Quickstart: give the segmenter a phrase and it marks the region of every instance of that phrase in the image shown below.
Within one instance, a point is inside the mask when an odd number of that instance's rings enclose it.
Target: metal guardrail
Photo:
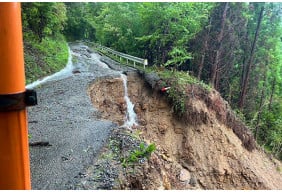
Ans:
[[[136,63],[143,64],[145,70],[145,66],[148,65],[148,60],[146,59],[144,59],[133,56],[123,53],[119,52],[104,46],[98,44],[92,43],[91,44],[95,47],[96,47],[101,50],[104,51],[106,51],[111,54],[115,56],[119,56],[120,58],[120,62],[122,57],[123,58],[127,60],[127,64],[130,62],[128,61],[132,61],[134,65],[135,68],[136,64]]]

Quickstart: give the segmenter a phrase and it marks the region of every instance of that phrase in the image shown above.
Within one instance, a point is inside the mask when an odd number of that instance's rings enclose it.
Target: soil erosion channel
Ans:
[[[178,118],[173,115],[172,109],[165,96],[154,90],[143,80],[138,73],[132,72],[127,74],[128,95],[134,106],[134,111],[136,112],[138,125],[132,126],[132,129],[140,134],[140,137],[149,143],[156,143],[157,149],[152,155],[148,162],[135,167],[132,176],[119,177],[119,184],[111,187],[117,189],[282,189],[281,164],[279,161],[272,159],[262,151],[255,149],[251,151],[247,150],[242,144],[242,142],[230,127],[218,120],[217,114],[209,108],[200,96],[195,93],[195,97],[189,104],[189,109],[194,116],[186,117],[189,121],[184,121]],[[100,110],[103,119],[111,120],[121,126],[124,125],[126,114],[126,103],[124,98],[123,85],[123,81],[121,77],[107,78],[98,79],[89,86],[88,93],[94,106]],[[217,101],[217,105],[223,109],[226,104],[216,91],[212,91],[206,96],[212,101]],[[222,112],[223,116],[227,112],[223,110]],[[116,169],[112,165],[109,169]]]

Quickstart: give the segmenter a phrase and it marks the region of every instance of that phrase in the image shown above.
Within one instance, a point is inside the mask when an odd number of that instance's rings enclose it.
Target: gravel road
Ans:
[[[36,87],[35,89],[38,95],[38,106],[28,108],[29,133],[30,139],[31,174],[32,180],[32,189],[72,189],[75,182],[84,175],[83,171],[88,165],[93,163],[93,160],[107,140],[110,133],[117,125],[109,121],[104,121],[99,119],[99,112],[93,106],[87,93],[87,89],[90,83],[97,78],[105,76],[120,76],[121,71],[111,69],[104,63],[99,60],[100,56],[96,53],[90,51],[87,46],[80,43],[71,43],[70,47],[73,58],[73,65],[70,73],[62,78],[52,79]]]

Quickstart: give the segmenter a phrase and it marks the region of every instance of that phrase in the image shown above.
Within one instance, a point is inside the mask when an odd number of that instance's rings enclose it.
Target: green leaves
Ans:
[[[272,153],[277,157],[281,159],[282,159],[282,109],[281,98],[279,101],[279,98],[277,102],[276,100],[274,104],[273,102],[273,106],[270,110],[266,105],[262,111],[261,117],[262,119],[259,125],[258,139],[258,143],[264,146],[268,151]]]
[[[176,47],[174,47],[169,53],[168,55],[172,58],[168,60],[164,65],[167,66],[171,66],[169,65],[175,66],[179,66],[183,64],[188,60],[193,58],[190,52],[189,54],[185,49],[186,48],[180,47],[182,48]]]
[[[45,37],[49,36],[53,36],[62,31],[66,22],[67,18],[66,13],[66,8],[64,3],[48,3],[35,2],[31,3],[22,3],[23,27],[24,31],[33,33],[34,37],[35,37],[40,41]],[[27,33],[24,33],[25,37],[27,37]]]
[[[156,150],[156,148],[155,144],[149,144],[147,147],[144,142],[140,143],[139,149],[137,149],[131,152],[128,157],[124,158],[122,162],[123,166],[126,167],[131,164],[138,162],[139,159],[146,158],[148,159],[152,153]]]
[[[184,63],[187,59],[191,58],[191,54],[187,52],[188,48],[185,44],[199,32],[207,21],[209,12],[213,5],[212,3],[100,3],[101,7],[98,16],[93,17],[95,21],[96,36],[98,41],[104,45],[111,47],[122,52],[149,59],[149,63],[153,64],[154,63],[159,65],[165,63],[169,60],[169,65],[174,65],[173,62],[176,61],[175,66],[179,63]],[[175,50],[182,50],[181,57]]]
[[[58,71],[63,68],[66,64],[68,59],[68,49],[67,44],[65,39],[62,35],[58,35],[52,38],[48,37],[43,38],[42,42],[40,42],[29,40],[30,41],[25,40],[25,47],[24,51],[25,61],[25,66],[26,78],[28,84],[42,77],[53,73]]]

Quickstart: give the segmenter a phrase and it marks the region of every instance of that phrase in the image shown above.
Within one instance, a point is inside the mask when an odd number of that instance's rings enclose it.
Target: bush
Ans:
[[[59,35],[55,37],[47,37],[43,38],[41,42],[36,41],[31,38],[26,38],[24,42],[24,52],[25,62],[26,84],[30,83],[42,77],[49,75],[62,69],[67,64],[68,58],[68,48],[67,43],[65,39],[62,35]]]

